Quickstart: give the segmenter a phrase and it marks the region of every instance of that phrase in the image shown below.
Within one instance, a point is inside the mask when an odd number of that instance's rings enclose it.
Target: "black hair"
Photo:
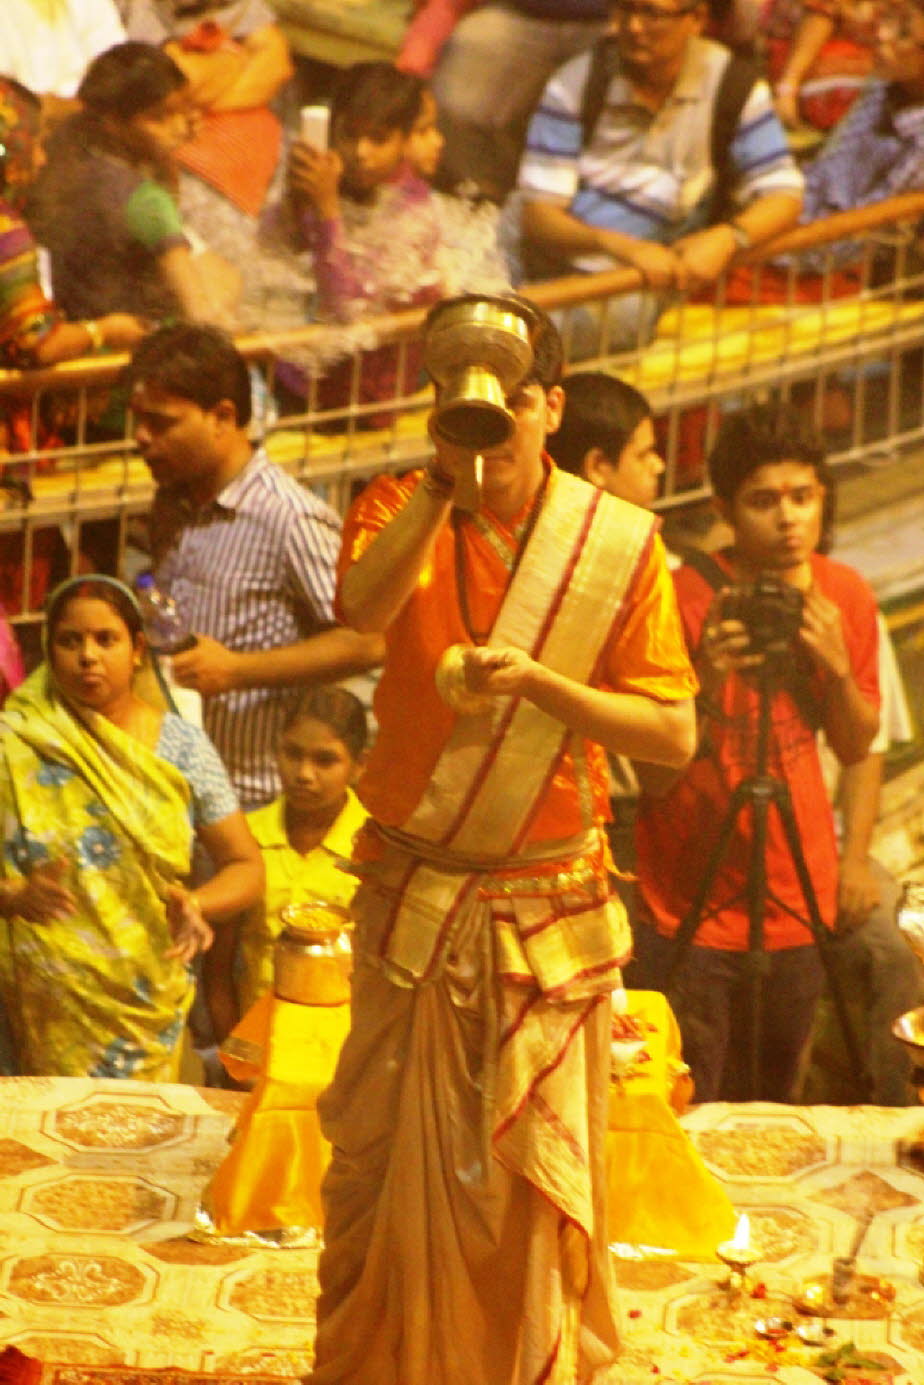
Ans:
[[[367,61],[353,64],[341,72],[334,88],[331,103],[331,129],[335,139],[339,130],[388,132],[396,129],[409,134],[420,112],[426,84],[419,76],[400,70],[387,61]]]
[[[557,327],[548,314],[531,300],[521,295],[511,295],[514,301],[522,303],[534,316],[536,324],[532,338],[533,361],[525,383],[537,382],[547,391],[561,382],[564,365],[564,356],[562,340]]]
[[[192,401],[203,409],[212,409],[223,400],[230,400],[235,405],[238,427],[247,427],[251,418],[251,383],[247,364],[228,335],[216,327],[203,324],[182,322],[163,326],[140,341],[123,376],[128,389],[140,382],[154,384],[167,393]]]
[[[612,375],[601,371],[580,371],[565,376],[562,382],[565,399],[563,414],[558,430],[549,436],[546,445],[555,462],[564,470],[580,476],[585,457],[591,449],[597,448],[609,459],[616,462],[638,426],[653,413],[646,398],[632,386]]]
[[[170,155],[149,132],[132,124],[134,117],[154,110],[175,92],[188,86],[186,75],[166,52],[154,45],[132,40],[113,46],[92,59],[76,92],[83,109],[63,121],[48,141],[49,164],[43,176],[42,217],[67,214],[61,209],[73,207],[75,194],[70,185],[87,159],[98,153],[108,154],[135,168],[141,168],[173,194],[176,190],[176,167]]]
[[[813,468],[820,482],[830,486],[831,479],[823,443],[799,410],[788,402],[776,400],[754,404],[727,416],[720,426],[716,441],[708,459],[708,471],[714,495],[730,503],[748,476],[759,467],[784,461],[794,461]]]
[[[160,47],[139,41],[128,41],[111,47],[98,55],[90,63],[77,90],[77,96],[86,110],[96,114],[112,115],[121,120],[129,120],[137,115],[154,109],[176,91],[187,85],[187,78],[175,61]]]
[[[359,759],[366,747],[368,736],[368,727],[365,709],[357,697],[346,689],[334,686],[323,686],[310,689],[303,693],[287,714],[283,726],[283,731],[288,731],[300,720],[310,718],[318,721],[328,727],[344,744],[354,760]]]
[[[91,599],[101,601],[108,605],[125,624],[133,642],[143,631],[142,616],[136,601],[128,589],[108,578],[100,576],[89,575],[63,584],[52,594],[46,612],[46,633],[49,646],[69,604],[76,600]]]

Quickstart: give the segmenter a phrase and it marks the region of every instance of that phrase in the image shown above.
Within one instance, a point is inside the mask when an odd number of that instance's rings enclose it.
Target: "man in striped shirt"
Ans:
[[[746,79],[735,104],[735,119],[720,149],[715,130],[718,103],[730,101],[722,79],[732,58],[724,47],[700,36],[707,6],[678,0],[613,0],[610,36],[602,41],[605,66],[597,112],[587,112],[587,92],[595,48],[567,62],[549,81],[530,126],[518,182],[524,199],[523,224],[526,241],[556,260],[559,270],[593,271],[626,264],[637,269],[650,289],[692,291],[715,281],[737,251],[757,245],[795,224],[801,205],[802,178],[790,154],[765,81]],[[715,167],[720,154],[725,170]]]
[[[248,367],[231,342],[216,329],[190,323],[161,328],[138,345],[128,371],[136,442],[158,486],[151,517],[152,555],[157,586],[173,595],[197,644],[174,658],[174,675],[181,685],[196,688],[204,699],[204,725],[223,759],[245,811],[264,804],[279,793],[275,753],[289,705],[305,685],[335,681],[380,662],[381,640],[335,625],[332,609],[335,567],[340,545],[340,519],[327,505],[252,446],[248,436],[251,400]]]

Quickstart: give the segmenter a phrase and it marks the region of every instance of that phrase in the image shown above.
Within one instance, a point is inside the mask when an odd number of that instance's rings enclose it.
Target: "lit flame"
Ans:
[[[747,1214],[742,1214],[738,1219],[733,1239],[731,1243],[734,1248],[738,1250],[748,1250],[750,1247],[750,1224]]]

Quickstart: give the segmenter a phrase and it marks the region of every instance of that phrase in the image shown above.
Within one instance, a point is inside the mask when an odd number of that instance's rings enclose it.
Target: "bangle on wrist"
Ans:
[[[421,485],[428,494],[443,500],[450,500],[455,490],[455,478],[449,473],[442,471],[437,464],[431,462],[424,469]]]
[[[103,331],[98,321],[94,320],[84,320],[81,324],[89,339],[92,353],[102,350],[105,345]]]

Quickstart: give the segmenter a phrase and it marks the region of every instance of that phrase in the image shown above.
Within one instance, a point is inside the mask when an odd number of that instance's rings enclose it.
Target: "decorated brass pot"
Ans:
[[[512,434],[515,419],[506,404],[506,397],[524,380],[533,363],[532,339],[536,318],[527,305],[515,299],[465,294],[437,304],[428,314],[424,335],[424,363],[438,390],[432,425],[436,436],[472,452],[472,476],[460,476],[455,503],[462,508],[478,507],[475,455],[505,442]]]
[[[281,999],[306,1005],[337,1005],[347,1003],[350,997],[349,981],[352,970],[352,955],[348,911],[341,906],[322,899],[308,899],[285,907],[280,912],[283,928],[276,942],[274,954],[274,993]]]

